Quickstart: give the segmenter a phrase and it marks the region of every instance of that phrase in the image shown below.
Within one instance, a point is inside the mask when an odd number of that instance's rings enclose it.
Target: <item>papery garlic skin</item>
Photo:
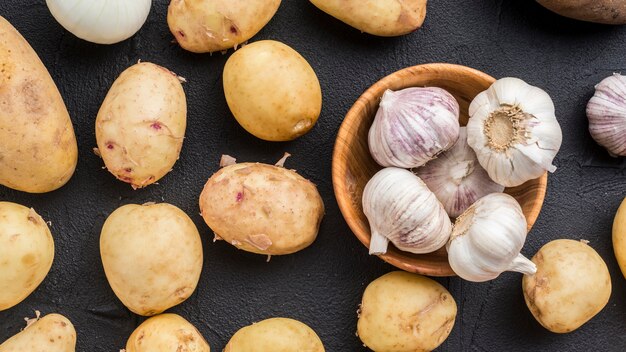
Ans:
[[[390,240],[399,250],[420,254],[432,252],[444,246],[448,240],[452,229],[452,224],[443,207],[436,197],[419,178],[407,170],[392,167],[383,169],[373,176],[364,189],[362,201],[364,212],[369,221],[371,232],[370,254],[385,254]]]
[[[420,178],[437,197],[450,217],[455,218],[459,216],[476,201],[487,194],[503,192],[505,187],[493,181],[479,163],[475,153],[467,143],[467,132],[465,127],[461,127],[458,139],[454,146],[423,166],[415,170],[416,175]]]
[[[368,137],[369,149],[376,162],[382,166],[409,168],[418,167],[433,159],[440,153],[452,147],[458,138],[459,128],[459,105],[455,98],[449,93],[443,89],[435,87],[419,88],[415,87],[396,91],[387,90],[383,95]]]
[[[600,145],[606,148],[612,156],[626,156],[626,77],[616,73],[615,74],[602,80],[595,88],[595,93],[588,103],[586,112],[589,122],[589,130],[594,140]]]
[[[469,107],[470,118],[467,125],[468,143],[474,150],[480,163],[494,181],[507,187],[514,187],[541,176],[547,171],[554,172],[557,168],[551,164],[562,144],[562,132],[555,115],[555,107],[549,95],[542,89],[532,86],[517,78],[501,78],[485,91],[478,94]]]
[[[494,279],[505,271],[513,271],[531,275],[536,272],[536,265],[519,253],[525,243],[527,232],[527,223],[519,203],[512,196],[502,193],[492,193],[480,199],[456,220],[450,239],[447,245],[449,263],[455,273],[465,280],[476,282],[482,282]]]
[[[120,42],[129,38],[137,32],[144,24],[150,11],[152,0],[46,0],[49,9],[55,19],[68,31],[80,38],[98,44],[112,44]]]

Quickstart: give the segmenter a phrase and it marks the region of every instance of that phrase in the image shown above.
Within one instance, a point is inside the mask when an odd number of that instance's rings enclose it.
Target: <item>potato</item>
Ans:
[[[18,204],[0,201],[0,311],[13,307],[22,301],[35,290],[44,279],[51,268],[54,256],[54,242],[48,226],[40,216],[33,210]]]
[[[130,336],[127,343],[125,352],[171,352],[175,351],[200,352],[210,352],[210,347],[198,330],[189,322],[180,316],[175,314],[162,314],[148,319],[139,326]]]
[[[579,20],[607,24],[626,24],[626,2],[622,0],[537,0],[538,3],[552,11],[563,16]]]
[[[200,196],[199,204],[201,213],[205,221],[218,237],[240,249],[258,254],[279,255],[294,253],[310,245],[316,238],[324,211],[324,204],[314,184],[300,176],[296,172],[275,166],[257,163],[241,163],[222,168],[208,180]]]
[[[312,329],[303,323],[296,320],[285,318],[271,318],[240,329],[232,337],[225,348],[223,352],[325,352],[324,347],[320,339]]]
[[[438,283],[428,278],[419,275],[397,271],[384,275],[370,283],[364,292],[357,326],[358,336],[365,345],[376,352],[403,352],[430,351],[436,348],[448,337],[454,324],[457,311],[456,303],[448,291]]]
[[[315,6],[330,15],[359,30],[374,35],[387,37],[404,35],[414,31],[421,27],[424,21],[426,13],[427,0],[406,0],[402,1],[394,0],[310,0]]]
[[[537,265],[537,273],[531,276],[527,275],[523,277],[523,291],[526,303],[531,312],[538,322],[547,329],[556,333],[565,333],[570,332],[580,327],[598,313],[608,302],[611,292],[611,280],[607,266],[597,252],[584,242],[565,239],[561,239],[550,242],[542,247],[531,260]]]
[[[185,133],[187,109],[185,96],[179,77],[161,66],[144,62],[132,66],[123,72],[111,87],[99,111],[96,121],[96,137],[99,155],[103,158],[107,169],[118,179],[131,184],[133,188],[142,188],[157,181],[170,171],[178,158],[181,150]]]
[[[612,232],[612,239],[614,251],[616,258],[623,275],[626,277],[626,197],[622,203],[617,212],[614,220]]]
[[[191,52],[202,53],[220,51],[235,47],[247,41],[259,32],[271,19],[278,10],[281,0],[172,0],[169,5],[167,19],[170,30],[182,48]]]
[[[321,88],[317,76],[307,61],[293,49],[280,42],[266,40],[247,45],[233,54],[228,60],[225,66],[223,76],[224,91],[229,108],[241,126],[256,137],[269,141],[287,141],[292,140],[308,132],[315,124],[321,112],[322,100]]]
[[[181,210],[173,205],[163,204],[126,205],[117,209],[108,217],[103,226],[100,239],[101,256],[106,276],[114,292],[124,305],[137,314],[146,316],[155,315],[186,300],[196,288],[202,268],[203,260],[202,246],[198,231],[191,219]]]
[[[58,314],[49,314],[26,326],[24,330],[18,333],[0,345],[0,352],[74,352],[76,343],[76,332],[71,322],[63,316]]]
[[[10,23],[0,16],[0,184],[18,190],[33,193],[42,193],[52,191],[64,185],[73,175],[77,162],[78,150],[73,128],[68,112],[61,96],[52,78],[35,52],[26,41]]]

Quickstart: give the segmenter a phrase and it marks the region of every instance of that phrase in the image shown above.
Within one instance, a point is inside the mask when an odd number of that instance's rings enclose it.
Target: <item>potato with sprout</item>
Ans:
[[[577,329],[596,315],[606,306],[610,297],[612,288],[610,275],[606,264],[596,251],[585,242],[566,239],[561,239],[550,242],[542,247],[531,260],[537,265],[537,272],[533,275],[525,275],[522,282],[524,297],[528,307],[533,315],[542,326],[555,333],[566,333]]]
[[[59,314],[49,314],[39,319],[39,312],[37,311],[37,318],[31,319],[27,319],[27,324],[26,328],[1,344],[0,345],[0,352],[74,352],[76,344],[76,332],[72,323],[65,317]]]
[[[270,255],[281,255],[293,253],[309,246],[316,239],[324,211],[324,205],[315,185],[295,172],[282,167],[258,163],[240,163],[226,166],[213,175],[206,183],[199,199],[200,211],[205,221],[218,237],[240,249],[254,253]]]
[[[310,327],[303,323],[293,319],[283,318],[270,318],[240,329],[232,337],[223,351],[226,352],[325,352],[324,347],[320,339],[317,335]]]
[[[401,271],[395,271],[382,276],[368,285],[363,295],[357,327],[358,335],[363,343],[372,350],[378,352],[404,352],[427,351],[433,350],[443,343],[450,333],[454,324],[457,311],[456,303],[448,291],[438,283],[426,277]]]

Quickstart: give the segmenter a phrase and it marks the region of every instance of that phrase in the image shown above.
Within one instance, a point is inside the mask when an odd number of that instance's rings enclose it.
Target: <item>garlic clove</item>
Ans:
[[[452,95],[443,89],[435,87],[422,88],[414,87],[395,91],[388,90],[384,93],[368,135],[368,145],[373,158],[382,166],[410,168],[420,166],[433,159],[440,153],[452,147],[458,138],[459,124],[459,108],[458,103]]]
[[[556,168],[551,164],[562,143],[562,133],[555,115],[554,105],[548,94],[540,88],[534,87],[517,78],[504,78],[497,81],[487,90],[478,94],[469,107],[470,118],[467,125],[468,143],[476,153],[480,163],[494,181],[508,187],[517,186],[529,180],[540,177],[546,170],[554,172]]]
[[[589,122],[589,130],[594,140],[600,145],[606,148],[612,156],[626,156],[626,77],[617,73],[602,80],[596,87],[595,93],[588,103],[586,111]]]
[[[527,232],[526,221],[520,206],[514,198],[504,193],[492,193],[478,200],[456,220],[450,239],[447,245],[449,263],[455,273],[465,280],[477,282],[482,282],[494,279],[505,271],[515,271],[527,274],[534,274],[536,268],[534,264],[520,254],[525,241]]]
[[[443,207],[436,197],[419,178],[409,171],[398,168],[385,168],[373,176],[365,187],[362,200],[363,210],[369,222],[372,235],[370,243],[370,254],[384,254],[387,250],[388,243],[392,242],[398,249],[417,254],[432,252],[444,246],[450,235],[452,228],[450,220]]]
[[[480,198],[490,193],[498,193],[503,191],[505,187],[492,181],[487,173],[478,162],[476,155],[467,143],[467,132],[465,127],[461,126],[458,139],[454,146],[423,166],[414,171],[437,197],[450,217],[456,218],[460,215],[470,206]]]

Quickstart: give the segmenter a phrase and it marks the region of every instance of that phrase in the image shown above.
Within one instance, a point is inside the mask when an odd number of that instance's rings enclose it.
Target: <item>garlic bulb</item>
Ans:
[[[382,254],[386,253],[389,240],[400,250],[415,253],[430,253],[444,246],[450,235],[452,227],[450,220],[442,206],[435,196],[419,178],[409,171],[397,168],[385,168],[374,175],[364,189],[362,200],[364,212],[369,221],[371,232],[370,254]]]
[[[147,19],[151,6],[152,0],[46,0],[49,9],[55,19],[66,29],[81,39],[100,44],[113,44],[129,38],[139,30]]]
[[[536,272],[535,264],[520,254],[527,235],[527,223],[521,208],[515,199],[509,195],[502,193],[492,193],[480,199],[464,212],[456,221],[449,241],[447,245],[449,263],[455,273],[462,278],[469,281],[478,282],[488,281],[497,277],[504,271],[513,271],[531,275]]]
[[[626,77],[616,73],[612,76],[606,78],[597,85],[595,93],[587,105],[587,114],[589,121],[589,130],[594,140],[599,144],[607,149],[612,156],[626,156]]]
[[[529,180],[537,178],[544,174],[546,170],[553,172],[557,169],[551,164],[560,147],[562,140],[562,134],[558,121],[556,120],[554,104],[548,94],[541,89],[530,85],[517,78],[504,78],[497,81],[485,91],[477,95],[470,105],[469,110],[470,119],[467,125],[468,143],[474,150],[480,163],[494,181],[508,187],[518,186]]]
[[[435,87],[409,88],[397,91],[386,90],[382,98],[375,119],[370,129],[368,140],[370,152],[378,164],[387,167],[394,167],[411,168],[421,166],[452,146],[458,138],[459,124],[459,105],[455,98],[449,93],[443,89]]]
[[[449,216],[455,218],[462,214],[466,209],[479,199],[487,194],[502,192],[505,187],[492,181],[487,173],[479,163],[474,152],[467,143],[467,133],[465,127],[461,127],[458,139],[454,146],[415,171],[443,205]]]

